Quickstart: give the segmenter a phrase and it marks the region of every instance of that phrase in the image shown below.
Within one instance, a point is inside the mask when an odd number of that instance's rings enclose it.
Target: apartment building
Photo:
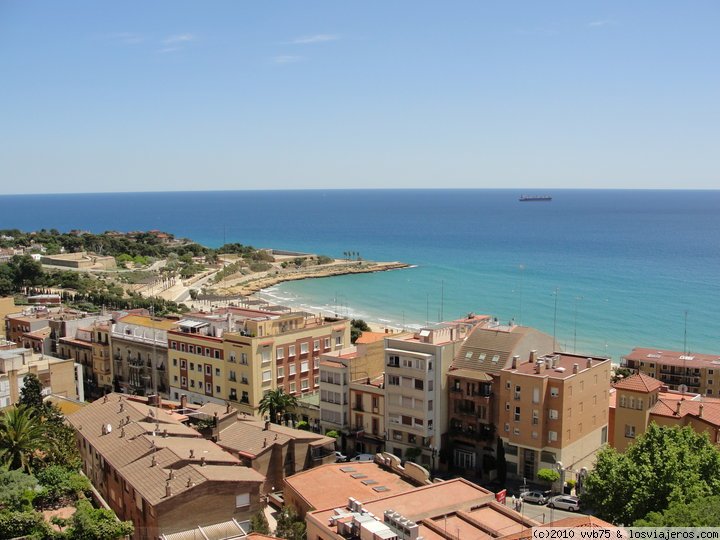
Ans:
[[[25,308],[22,312],[9,314],[5,318],[6,334],[10,340],[26,348],[31,348],[37,352],[57,356],[60,352],[60,339],[64,337],[75,337],[78,328],[90,326],[96,322],[109,321],[110,315],[89,314],[81,311],[61,307],[53,308],[39,305]]]
[[[110,328],[110,340],[113,363],[112,369],[114,390],[130,394],[147,395],[156,393],[164,397],[169,397],[168,362],[168,332],[179,322],[175,319],[154,317],[148,315],[130,314],[117,317]]]
[[[384,339],[389,334],[364,332],[353,346],[324,354],[320,357],[320,424],[322,430],[336,430],[342,432],[341,448],[346,449],[346,437],[352,435],[363,422],[352,423],[358,418],[350,411],[351,403],[356,406],[359,401],[351,402],[350,388],[353,381],[365,381],[376,378],[383,373],[385,361]]]
[[[83,470],[94,486],[121,520],[131,520],[135,526],[134,539],[155,539],[163,535],[232,520],[246,521],[261,509],[260,490],[264,477],[251,468],[242,466],[240,460],[210,441],[203,439],[197,431],[183,424],[188,418],[172,404],[163,404],[137,396],[110,394],[68,416],[68,421],[74,429],[83,464]]]
[[[614,385],[614,393],[610,405],[610,428],[612,436],[610,442],[618,451],[622,452],[647,430],[648,426],[653,422],[662,426],[689,426],[699,433],[706,432],[713,443],[720,444],[720,399],[707,397],[700,394],[691,393],[670,389],[660,381],[640,372],[620,381]]]
[[[170,360],[169,367],[170,390],[172,395],[187,394],[191,401],[197,403],[223,403],[229,399],[240,411],[253,415],[258,415],[257,409],[262,396],[272,389],[283,388],[285,392],[298,396],[316,391],[319,387],[319,371],[320,355],[346,346],[350,338],[349,320],[326,318],[302,312],[278,313],[236,308],[223,308],[208,314],[197,313],[186,316],[169,335]]]
[[[499,538],[522,532],[531,527],[537,527],[539,523],[520,514],[496,501],[495,494],[462,478],[419,487],[403,493],[389,493],[382,498],[366,501],[348,497],[346,505],[340,507],[336,505],[308,513],[306,517],[307,537],[314,540],[377,539],[429,540],[486,539]]]
[[[490,480],[496,475],[495,461],[500,409],[497,398],[502,370],[512,366],[512,360],[533,361],[539,355],[552,352],[553,338],[533,328],[500,323],[495,319],[484,316],[475,316],[480,320],[463,344],[454,359],[448,375],[449,398],[448,415],[448,431],[445,436],[450,468]]]
[[[596,453],[608,440],[608,414],[611,362],[609,358],[593,357],[563,353],[553,353],[521,362],[519,358],[512,358],[510,367],[501,370],[499,384],[496,389],[498,412],[498,435],[503,439],[508,474],[524,478],[535,481],[539,468],[554,468],[563,475],[567,472],[573,472],[592,467]]]
[[[385,380],[383,373],[374,378],[359,379],[350,383],[349,388],[350,395],[349,399],[351,420],[351,426],[346,449],[358,453],[364,453],[373,454],[384,451],[386,431],[385,422],[385,390],[384,386]]]
[[[645,348],[635,348],[622,359],[621,365],[634,371],[643,373],[660,381],[671,390],[683,390],[709,396],[720,396],[720,354],[703,354]]]
[[[35,374],[41,382],[43,397],[53,394],[74,400],[83,399],[82,376],[82,367],[75,365],[73,361],[36,353],[31,349],[13,347],[13,343],[7,343],[4,347],[0,348],[0,409],[11,405],[17,402],[24,384],[24,377],[29,373]]]
[[[13,297],[0,297],[0,319],[4,322],[7,315],[18,312],[18,308],[15,304]],[[6,339],[6,325],[4,324],[0,326],[0,339]]]
[[[413,335],[385,338],[385,424],[387,432],[386,446],[388,451],[401,458],[412,457],[413,461],[434,469],[440,458],[441,436],[447,429],[447,371],[475,323],[470,321],[442,323],[423,328]]]

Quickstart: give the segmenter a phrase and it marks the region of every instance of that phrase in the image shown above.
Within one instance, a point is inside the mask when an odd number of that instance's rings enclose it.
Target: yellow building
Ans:
[[[194,403],[224,403],[229,400],[241,411],[255,416],[262,396],[271,389],[282,388],[285,392],[298,396],[316,391],[319,384],[319,359],[321,354],[341,349],[350,342],[349,320],[325,318],[306,313],[276,313],[236,308],[224,308],[210,313],[189,314],[178,324],[176,329],[168,331],[168,358],[170,397],[178,400],[183,393]]]
[[[0,320],[4,321],[6,316],[10,314],[18,311],[18,309],[15,305],[13,297],[0,297]],[[0,326],[0,339],[4,339],[6,337],[5,330],[5,323]]]

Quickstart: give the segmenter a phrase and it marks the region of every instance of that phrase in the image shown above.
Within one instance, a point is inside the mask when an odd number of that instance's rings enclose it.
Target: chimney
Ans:
[[[124,403],[120,403],[120,407],[119,411],[120,413],[124,412]]]
[[[192,449],[191,448],[189,458],[192,459],[194,459],[195,455],[194,457],[194,450]]]
[[[172,469],[171,468],[168,474],[168,482],[173,479],[174,479],[174,470]]]
[[[103,403],[107,403],[108,402],[108,398],[107,394],[106,394],[103,399]]]
[[[549,370],[551,368],[552,360],[549,359],[544,362],[545,368],[547,370]]]
[[[699,406],[699,411],[698,416],[699,418],[703,418],[704,405],[701,403]]]
[[[271,421],[270,423],[270,421],[266,421],[265,423],[264,430],[269,430],[270,428]]]
[[[125,430],[123,426],[121,429],[120,438],[123,438],[125,435]]]
[[[534,365],[534,371],[537,375],[538,374],[541,372],[543,362],[539,360],[537,360]]]
[[[170,482],[169,478],[166,482],[165,491],[165,496],[168,498],[172,496],[172,491],[170,483]]]
[[[202,456],[201,459],[201,464],[200,462],[201,467],[204,467],[206,464],[206,460],[205,456]]]
[[[163,438],[167,438],[168,437],[168,433],[167,429],[164,429],[163,432]]]
[[[191,478],[189,476],[187,482],[186,487],[189,488],[193,487],[194,484]]]
[[[534,363],[536,359],[537,354],[537,350],[532,350],[530,351],[529,362]]]
[[[576,363],[574,363],[573,366],[573,374],[577,374],[579,369],[579,365]]]
[[[265,438],[263,442],[263,447],[264,449],[267,445],[267,438]]]
[[[676,405],[676,409],[675,414],[678,416],[680,416],[681,410],[681,401],[678,401]]]
[[[515,370],[517,367],[519,359],[519,357],[518,355],[514,355],[512,358],[512,365],[511,369]]]
[[[155,455],[153,454],[151,462],[151,467],[155,467],[157,464],[157,460]]]
[[[587,358],[586,368],[591,368],[592,366],[592,358]]]
[[[181,409],[183,409],[187,408],[187,395],[183,394],[180,397],[180,405]]]

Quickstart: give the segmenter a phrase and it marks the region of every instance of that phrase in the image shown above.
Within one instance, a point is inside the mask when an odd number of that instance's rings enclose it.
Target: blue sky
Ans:
[[[716,1],[502,1],[325,1],[130,2],[0,0],[0,193],[87,192],[227,189],[463,187],[720,188],[720,4]]]

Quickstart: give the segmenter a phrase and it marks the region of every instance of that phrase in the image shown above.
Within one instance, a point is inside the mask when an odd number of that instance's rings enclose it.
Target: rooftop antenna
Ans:
[[[687,354],[688,350],[687,345],[687,328],[688,310],[684,310],[684,341],[683,350],[684,354]]]
[[[557,351],[556,342],[556,329],[557,313],[557,309],[559,292],[559,288],[556,286],[554,293],[555,298],[554,307],[553,333],[553,352]]]
[[[582,296],[577,296],[575,297],[574,308],[574,320],[573,353],[577,352],[576,351],[577,337],[577,307],[578,301],[584,300]]]

